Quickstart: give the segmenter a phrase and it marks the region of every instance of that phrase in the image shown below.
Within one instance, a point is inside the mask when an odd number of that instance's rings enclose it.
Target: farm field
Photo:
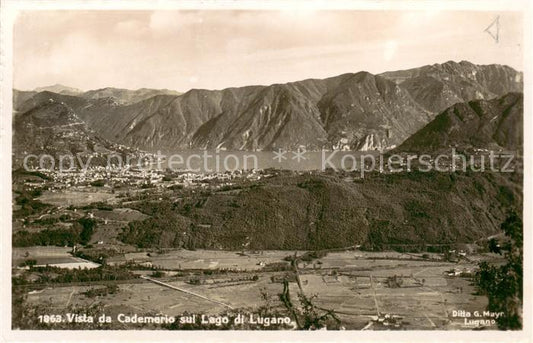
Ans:
[[[450,270],[469,270],[475,267],[471,262],[454,263],[401,259],[398,254],[391,260],[383,259],[384,253],[371,253],[355,251],[331,253],[321,259],[321,267],[299,264],[303,292],[308,296],[313,296],[317,306],[334,310],[346,329],[359,330],[363,329],[372,330],[389,329],[376,320],[379,316],[392,315],[401,317],[401,325],[393,329],[472,329],[463,323],[463,318],[453,318],[452,311],[483,311],[487,304],[486,297],[474,294],[475,290],[468,278],[447,276]],[[146,280],[138,279],[134,282],[120,282],[116,293],[89,299],[84,293],[89,289],[102,287],[102,285],[77,285],[46,288],[27,294],[27,301],[32,304],[59,310],[67,305],[78,306],[89,306],[101,304],[109,316],[124,313],[138,314],[155,313],[171,316],[178,316],[188,313],[216,314],[244,311],[253,312],[265,305],[267,299],[272,309],[284,310],[278,295],[283,291],[283,284],[276,280],[287,274],[282,271],[263,271],[259,262],[274,263],[293,253],[285,251],[267,251],[246,254],[242,257],[239,252],[219,251],[193,251],[177,250],[151,256],[141,253],[126,254],[131,258],[147,258],[156,266],[165,269],[177,269],[181,265],[180,272],[166,270],[158,280],[181,290],[172,289]],[[193,270],[213,270],[227,268],[234,270],[230,273],[216,274],[206,273],[198,275]],[[402,279],[400,287],[390,287],[390,278],[395,276]],[[299,290],[296,282],[289,282],[290,294],[295,297]],[[189,281],[195,278],[202,280],[194,285]],[[139,271],[140,274],[150,276],[151,271]],[[250,280],[255,274],[256,280]],[[195,293],[188,294],[180,290]]]
[[[149,259],[155,267],[165,269],[220,269],[247,270],[249,271],[262,269],[264,265],[279,262],[288,256],[295,253],[292,251],[273,251],[247,252],[243,253],[230,251],[194,250],[196,251],[184,250],[173,250],[162,254],[154,255]]]
[[[44,203],[50,204],[56,206],[84,206],[96,202],[112,202],[116,195],[102,190],[102,191],[71,189],[73,190],[49,191],[44,191],[42,195],[37,198]]]
[[[107,245],[118,246],[123,248],[124,244],[117,238],[123,227],[127,225],[128,222],[138,220],[143,220],[149,217],[148,216],[136,210],[128,208],[116,208],[112,210],[98,210],[98,209],[91,211],[94,218],[100,221],[100,223],[91,237],[91,243],[94,244],[100,242]]]
[[[71,255],[72,248],[66,247],[40,246],[33,246],[35,247],[13,248],[12,252],[13,266],[18,266],[25,261],[30,260],[34,260],[37,266],[45,266],[47,265],[70,269],[81,268],[95,268],[100,265]]]

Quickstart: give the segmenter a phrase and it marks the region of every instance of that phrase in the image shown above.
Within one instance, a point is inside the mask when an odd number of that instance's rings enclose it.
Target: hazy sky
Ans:
[[[23,12],[18,16],[14,29],[14,87],[23,90],[58,83],[86,90],[111,86],[125,88],[166,88],[183,91],[193,88],[221,89],[227,87],[254,84],[269,84],[311,78],[320,78],[364,70],[375,73],[455,60],[466,60],[481,64],[500,63],[522,70],[522,14],[513,12],[453,12],[357,11],[239,11],[219,10],[183,11],[42,11]],[[500,14],[500,39],[498,43],[483,30]]]

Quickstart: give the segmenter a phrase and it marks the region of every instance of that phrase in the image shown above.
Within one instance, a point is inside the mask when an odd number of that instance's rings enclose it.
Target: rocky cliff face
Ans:
[[[522,74],[508,67],[496,65],[480,66],[465,62],[449,62],[419,68],[376,75],[365,72],[346,74],[322,80],[312,79],[284,84],[230,88],[222,90],[191,90],[181,95],[160,94],[144,99],[150,92],[120,96],[121,92],[104,90],[90,91],[78,96],[41,92],[29,97],[25,94],[18,97],[20,103],[15,104],[18,111],[25,112],[51,98],[65,103],[92,129],[104,138],[122,144],[150,151],[192,148],[211,148],[251,150],[288,149],[304,146],[309,150],[317,149],[382,150],[396,147],[428,123],[439,113],[453,104],[478,99],[491,99],[508,93],[522,90]]]
[[[318,104],[324,126],[328,133],[329,141],[348,142],[342,146],[354,150],[367,150],[387,148],[401,142],[431,119],[433,115],[416,103],[406,91],[390,80],[364,72],[360,72],[351,76],[323,96]]]

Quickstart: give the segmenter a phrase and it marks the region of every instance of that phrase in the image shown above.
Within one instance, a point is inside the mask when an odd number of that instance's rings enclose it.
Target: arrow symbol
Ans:
[[[499,20],[500,16],[498,15],[493,21],[484,31],[485,32],[487,32],[495,41],[497,44],[499,41],[499,35],[500,27]]]

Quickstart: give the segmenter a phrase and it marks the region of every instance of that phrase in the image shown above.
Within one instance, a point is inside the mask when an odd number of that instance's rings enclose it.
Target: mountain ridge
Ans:
[[[457,63],[452,61],[407,70],[387,72],[375,75],[367,72],[347,73],[324,79],[308,79],[281,84],[262,86],[233,87],[220,90],[192,89],[180,95],[159,93],[146,99],[132,98],[140,101],[119,101],[105,92],[106,88],[84,96],[70,96],[62,94],[19,94],[15,108],[23,112],[50,98],[67,103],[88,126],[104,138],[114,142],[149,151],[193,148],[198,149],[256,150],[293,149],[302,146],[309,150],[330,149],[359,150],[386,150],[394,148],[427,124],[438,114],[453,104],[479,99],[492,99],[511,92],[522,91],[522,74],[507,66],[493,65],[476,65],[464,61]]]
[[[398,151],[421,152],[436,151],[451,147],[455,147],[463,149],[503,149],[514,150],[521,149],[523,145],[523,93],[509,93],[501,97],[490,100],[475,100],[464,103],[457,103],[445,110],[423,128],[409,138],[397,148]]]

